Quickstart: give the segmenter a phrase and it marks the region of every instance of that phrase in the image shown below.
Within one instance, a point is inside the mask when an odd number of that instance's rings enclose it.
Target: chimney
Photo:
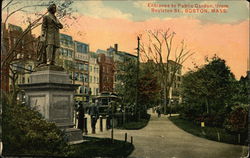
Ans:
[[[118,43],[114,44],[115,51],[118,52],[118,44],[116,44]]]

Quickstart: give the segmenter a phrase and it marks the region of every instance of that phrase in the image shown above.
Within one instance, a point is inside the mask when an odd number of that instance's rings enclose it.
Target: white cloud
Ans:
[[[74,3],[75,7],[77,8],[78,12],[88,16],[99,18],[115,18],[126,19],[130,19],[132,18],[132,14],[127,13],[123,13],[123,12],[116,8],[109,7],[104,5],[102,1],[77,1],[75,2]]]

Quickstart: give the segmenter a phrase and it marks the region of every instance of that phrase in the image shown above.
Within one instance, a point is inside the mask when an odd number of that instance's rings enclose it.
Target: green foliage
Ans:
[[[138,121],[133,121],[125,123],[120,126],[116,127],[120,129],[133,130],[138,130],[143,128],[146,127],[150,119],[150,115],[148,114],[143,117],[145,118],[143,118]]]
[[[242,77],[239,81],[236,80],[228,67],[225,63],[225,61],[215,56],[211,60],[207,60],[208,63],[202,67],[198,68],[196,71],[191,71],[184,76],[183,80],[182,93],[184,102],[182,106],[182,112],[181,117],[190,119],[197,124],[201,124],[199,123],[204,121],[207,126],[212,127],[225,128],[229,132],[234,135],[240,132],[241,136],[241,143],[244,143],[247,135],[247,123],[248,107],[244,106],[238,106],[244,104],[248,104],[248,99],[249,81],[246,77]],[[233,140],[237,140],[237,138]]]
[[[127,59],[126,62],[118,64],[118,68],[117,79],[119,81],[117,85],[116,84],[118,94],[123,97],[123,104],[127,106],[127,108],[129,107],[133,107],[133,111],[137,111],[136,112],[137,115],[139,111],[142,117],[147,114],[147,109],[155,105],[159,102],[160,98],[160,88],[159,84],[158,79],[155,72],[150,63],[141,63],[140,66],[138,81],[138,107],[135,106],[136,102],[137,82],[136,76],[137,78],[137,65],[136,61],[131,59]]]
[[[244,77],[242,76],[239,81],[238,81],[234,83],[234,88],[235,86],[236,91],[233,96],[233,99],[234,103],[250,104],[249,103],[249,99],[250,85],[250,81],[247,77],[249,76]]]
[[[65,140],[64,133],[56,127],[55,123],[50,123],[43,119],[39,112],[24,105],[16,104],[3,104],[3,118],[2,122],[3,132],[3,144],[4,146],[3,151],[4,155],[44,155],[63,156],[67,148],[67,145]]]
[[[206,122],[205,125],[205,127],[201,128],[200,123],[198,124],[192,121],[183,119],[180,117],[176,116],[174,117],[170,117],[169,119],[177,126],[187,132],[199,137],[205,138],[211,140],[223,142],[233,144],[240,144],[245,145],[245,140],[247,139],[247,135],[242,135],[241,140],[242,141],[238,142],[238,137],[236,134],[230,133],[226,130],[222,128],[212,127],[207,126]]]
[[[228,66],[225,64],[225,60],[221,59],[215,55],[211,60],[206,59],[208,63],[203,66],[204,67],[199,68],[195,71],[190,71],[183,77],[182,92],[184,103],[184,105],[189,106],[183,109],[188,110],[183,112],[188,115],[192,115],[195,117],[201,115],[207,114],[216,115],[228,107],[226,106],[232,105],[233,101],[233,96],[236,90],[233,84],[236,81]]]
[[[135,104],[136,96],[136,91],[137,79],[136,81],[137,70],[136,61],[129,59],[127,59],[126,62],[117,64],[117,73],[116,77],[118,81],[118,83],[116,86],[116,90],[121,97],[122,95],[123,101],[123,102],[130,106],[134,104]]]
[[[87,157],[85,158],[94,157],[126,157],[134,150],[134,146],[131,144],[130,143],[118,140],[114,140],[113,144],[112,141],[113,140],[106,138],[100,138],[88,137],[84,137],[85,140],[89,140],[88,141],[81,144],[73,145],[71,151],[72,149],[72,153],[67,156],[72,157]]]
[[[158,81],[158,78],[155,72],[150,63],[144,63],[141,67],[140,73],[139,84],[139,103],[144,107],[144,111],[148,110],[147,109],[156,105],[160,102],[160,94],[161,88]]]
[[[249,106],[242,105],[238,105],[233,107],[232,106],[232,110],[226,120],[224,125],[226,129],[233,133],[242,133],[247,132],[248,120],[248,116]]]

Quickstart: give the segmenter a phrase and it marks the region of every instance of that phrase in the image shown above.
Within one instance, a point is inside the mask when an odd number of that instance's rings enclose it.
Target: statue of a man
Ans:
[[[63,26],[56,17],[55,14],[57,9],[55,4],[53,4],[49,6],[48,9],[49,14],[45,16],[44,16],[42,24],[42,31],[41,38],[43,42],[44,40],[44,44],[46,55],[46,64],[53,65],[55,64],[55,58],[57,49],[60,47],[59,30],[63,28]]]

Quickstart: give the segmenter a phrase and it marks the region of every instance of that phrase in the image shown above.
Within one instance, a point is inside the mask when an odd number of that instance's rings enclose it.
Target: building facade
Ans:
[[[91,95],[95,96],[99,95],[99,74],[100,76],[99,68],[100,70],[99,65],[97,61],[98,57],[96,53],[94,52],[90,52],[89,55],[89,89],[91,93]]]
[[[103,53],[99,53],[98,55],[99,73],[99,87],[100,93],[107,92],[113,92],[114,90],[114,86],[113,88],[114,82],[114,62],[112,58],[108,56],[107,56]]]
[[[57,52],[56,59],[56,64],[61,66],[66,70],[69,75],[69,76],[72,81],[72,83],[74,82],[73,77],[74,79],[73,73],[75,68],[74,63],[74,57],[75,51],[74,42],[72,36],[71,36],[64,34],[60,34],[60,48]]]
[[[37,40],[34,35],[30,31],[21,38],[20,37],[23,33],[22,27],[11,24],[8,24],[8,28],[5,23],[4,25],[2,22],[2,26],[3,40],[2,45],[1,62],[6,61],[8,61],[7,62],[9,66],[2,67],[1,72],[1,86],[2,90],[7,92],[12,89],[14,84],[27,83],[29,82],[29,75],[36,62],[36,48]],[[18,77],[15,81],[10,77],[11,75],[13,79],[14,75]],[[9,53],[10,50],[14,50],[10,52]]]
[[[182,81],[182,65],[172,60],[168,60],[169,74],[168,72],[169,76],[169,80],[171,80],[171,76],[174,76],[171,74],[175,73],[175,77],[173,78],[173,82],[171,88],[170,86],[169,97],[170,99],[177,102],[181,102],[182,100],[180,93],[180,89]]]
[[[75,66],[74,79],[74,83],[77,84],[81,85],[78,89],[77,91],[78,95],[82,97],[83,99],[83,101],[88,101],[89,93],[89,54],[89,45],[78,41],[75,41],[74,43],[75,51],[74,62]]]
[[[135,61],[137,60],[137,56],[131,54],[127,52],[121,51],[118,50],[118,44],[114,44],[114,47],[111,47],[107,49],[107,53],[106,54],[113,59],[114,63],[114,77],[113,81],[114,79],[113,88],[115,93],[116,91],[116,85],[120,83],[120,81],[116,78],[117,74],[118,64],[122,64],[123,63],[128,61],[126,60],[130,60],[130,59]]]

